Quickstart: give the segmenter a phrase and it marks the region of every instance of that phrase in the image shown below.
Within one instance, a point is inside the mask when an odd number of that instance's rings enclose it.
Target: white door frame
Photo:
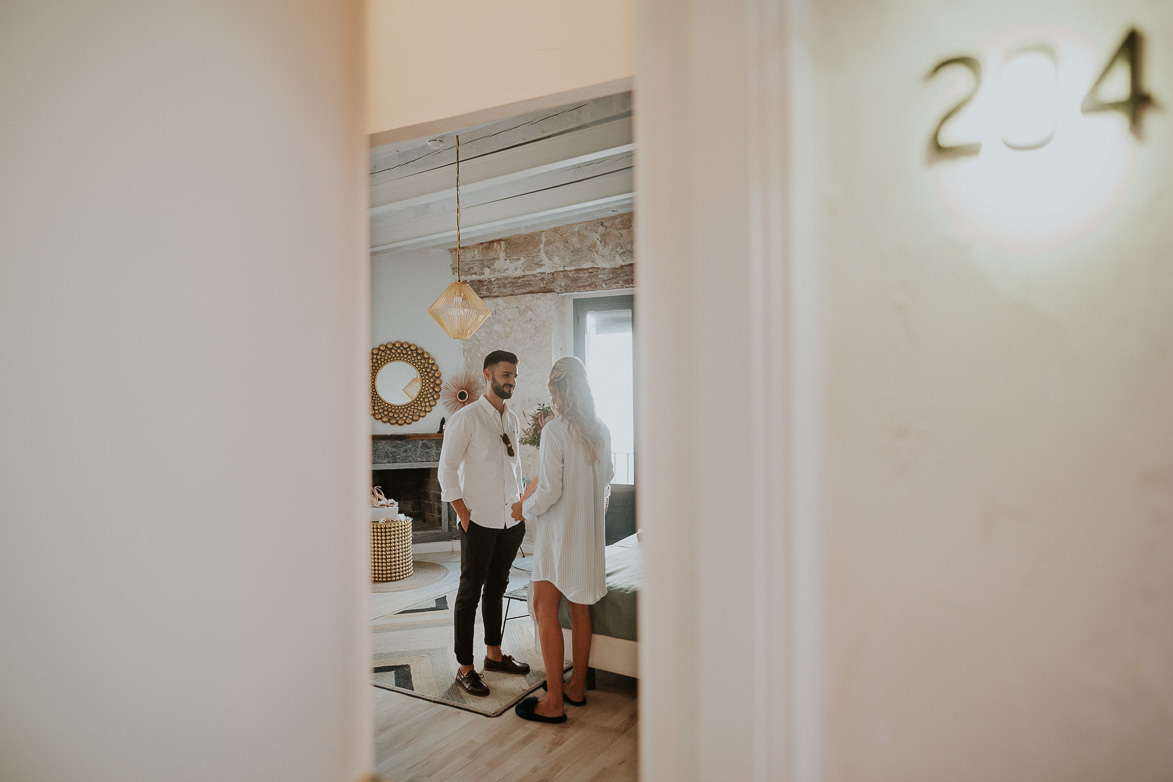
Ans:
[[[813,780],[819,778],[819,569],[815,461],[817,385],[811,269],[804,268],[802,225],[789,198],[807,174],[792,158],[794,135],[787,108],[802,89],[800,5],[778,0],[731,0],[719,4],[685,0],[640,0],[635,121],[638,144],[636,254],[639,260],[641,381],[638,394],[641,487],[638,514],[646,533],[646,579],[641,601],[641,779],[648,780],[752,779]]]

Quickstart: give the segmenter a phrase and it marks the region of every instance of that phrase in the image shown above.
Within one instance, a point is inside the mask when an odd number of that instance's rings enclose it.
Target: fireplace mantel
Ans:
[[[381,440],[418,440],[443,439],[443,433],[412,433],[406,434],[384,433],[372,434],[372,440],[376,441]]]
[[[395,467],[434,466],[438,464],[443,441],[441,435],[425,435],[421,436],[403,435],[375,435],[372,439],[372,469],[394,469]]]

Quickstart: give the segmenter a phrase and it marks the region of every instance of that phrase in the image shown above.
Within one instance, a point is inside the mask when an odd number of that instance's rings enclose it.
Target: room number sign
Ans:
[[[1153,98],[1145,89],[1143,82],[1143,37],[1137,29],[1131,29],[1106,63],[1098,79],[1091,84],[1079,108],[1084,115],[1100,112],[1119,112],[1127,118],[1131,132],[1139,138],[1144,109],[1153,106]],[[971,56],[958,56],[942,60],[935,65],[925,79],[930,79],[949,69],[960,69],[968,72],[972,82],[968,92],[957,102],[945,110],[930,137],[930,156],[933,162],[978,154],[983,146],[979,140],[948,144],[942,141],[942,135],[948,126],[974,108],[970,105],[981,87],[983,74],[982,62]],[[1002,141],[1008,148],[1019,150],[1037,149],[1047,144],[1055,134],[1055,122],[1048,127],[1037,128],[1030,138],[1009,138],[1003,134]],[[1054,48],[1044,43],[1035,43],[1016,48],[1002,65],[1007,65],[1016,58],[1028,55],[1042,56],[1048,59],[1056,72],[1058,64]],[[1102,94],[1111,72],[1119,66],[1124,67],[1128,76],[1128,92],[1123,98],[1109,99]]]

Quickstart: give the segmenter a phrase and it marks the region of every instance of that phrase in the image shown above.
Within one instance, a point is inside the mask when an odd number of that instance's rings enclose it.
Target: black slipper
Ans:
[[[584,693],[584,699],[577,701],[569,698],[564,691],[563,696],[564,702],[570,705],[578,707],[585,706],[587,701]],[[548,692],[548,681],[542,683],[542,688]]]
[[[567,718],[565,714],[558,717],[549,717],[535,713],[534,709],[539,700],[537,697],[528,697],[519,702],[515,708],[515,714],[521,718],[526,720],[545,723],[558,724],[566,722]]]

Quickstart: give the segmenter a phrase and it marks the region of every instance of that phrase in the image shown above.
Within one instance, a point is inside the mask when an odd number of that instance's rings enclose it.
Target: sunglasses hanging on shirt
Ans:
[[[509,437],[508,433],[502,433],[501,438],[506,447],[508,456],[513,458],[515,455],[514,447]]]

